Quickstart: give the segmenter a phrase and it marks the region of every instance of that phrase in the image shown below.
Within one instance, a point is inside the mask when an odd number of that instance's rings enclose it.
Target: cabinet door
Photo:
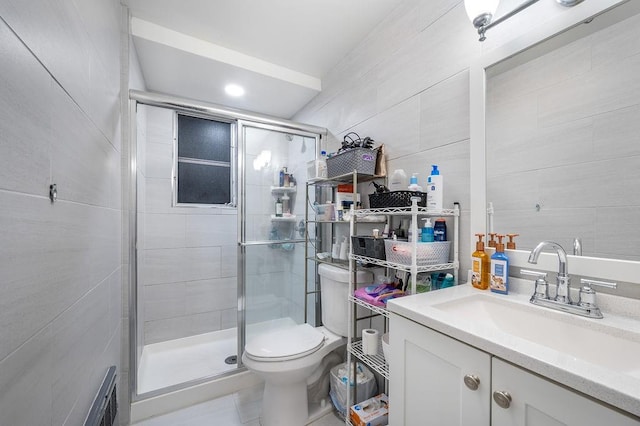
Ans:
[[[492,426],[614,426],[639,426],[640,422],[624,415],[604,405],[570,390],[496,358],[492,358],[492,376],[493,392],[505,392],[510,394],[511,400],[508,408],[502,408],[492,397]]]
[[[390,413],[389,424],[395,425],[418,426],[428,425],[439,426],[488,426],[490,421],[490,355],[392,313],[390,323],[390,393]],[[465,385],[465,375],[474,376],[479,382],[479,387],[474,391]]]

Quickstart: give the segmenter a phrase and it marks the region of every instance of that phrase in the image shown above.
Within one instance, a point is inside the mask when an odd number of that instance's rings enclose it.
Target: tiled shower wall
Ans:
[[[640,112],[640,17],[635,16],[604,30],[583,38],[546,55],[490,78],[487,87],[487,196],[494,203],[496,231],[515,230],[521,234],[519,244],[523,248],[532,248],[542,239],[552,239],[569,249],[575,237],[582,237],[584,255],[634,260],[640,260],[637,248],[640,243]]]
[[[235,209],[221,208],[172,207],[173,113],[173,110],[141,105],[137,108],[146,122],[146,131],[138,131],[144,134],[145,142],[139,144],[138,209],[139,244],[138,251],[140,306],[144,323],[144,343],[147,344],[189,336],[237,326],[237,215]]]
[[[0,425],[82,425],[109,365],[120,365],[122,280],[121,269],[121,207],[120,66],[120,4],[105,0],[86,2],[74,0],[62,2],[8,0],[0,3],[0,42],[2,57],[0,68],[0,341]],[[50,183],[58,184],[58,200],[52,204],[48,197]]]

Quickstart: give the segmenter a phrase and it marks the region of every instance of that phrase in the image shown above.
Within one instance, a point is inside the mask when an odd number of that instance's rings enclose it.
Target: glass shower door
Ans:
[[[241,286],[244,291],[244,308],[240,313],[245,325],[245,341],[262,332],[305,322],[304,313],[305,290],[304,225],[306,174],[307,162],[315,159],[319,136],[276,127],[239,123],[241,168],[240,173],[240,199],[239,266],[242,270]]]

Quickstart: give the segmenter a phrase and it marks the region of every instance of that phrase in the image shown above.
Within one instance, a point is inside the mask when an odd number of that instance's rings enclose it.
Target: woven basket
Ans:
[[[370,208],[379,208],[402,207],[411,207],[411,197],[419,197],[418,206],[426,207],[427,199],[427,193],[423,192],[405,191],[391,191],[393,192],[374,193],[369,195],[369,200]]]
[[[326,159],[327,167],[327,177],[331,178],[351,173],[355,170],[358,173],[364,175],[374,175],[378,151],[366,148],[353,148]]]

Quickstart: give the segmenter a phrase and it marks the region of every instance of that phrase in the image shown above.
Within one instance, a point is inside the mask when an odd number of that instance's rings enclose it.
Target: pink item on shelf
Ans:
[[[388,284],[381,284],[377,285],[373,285],[360,288],[353,293],[355,297],[372,305],[380,307],[386,307],[387,300],[405,295],[404,291],[397,289],[392,285]]]

